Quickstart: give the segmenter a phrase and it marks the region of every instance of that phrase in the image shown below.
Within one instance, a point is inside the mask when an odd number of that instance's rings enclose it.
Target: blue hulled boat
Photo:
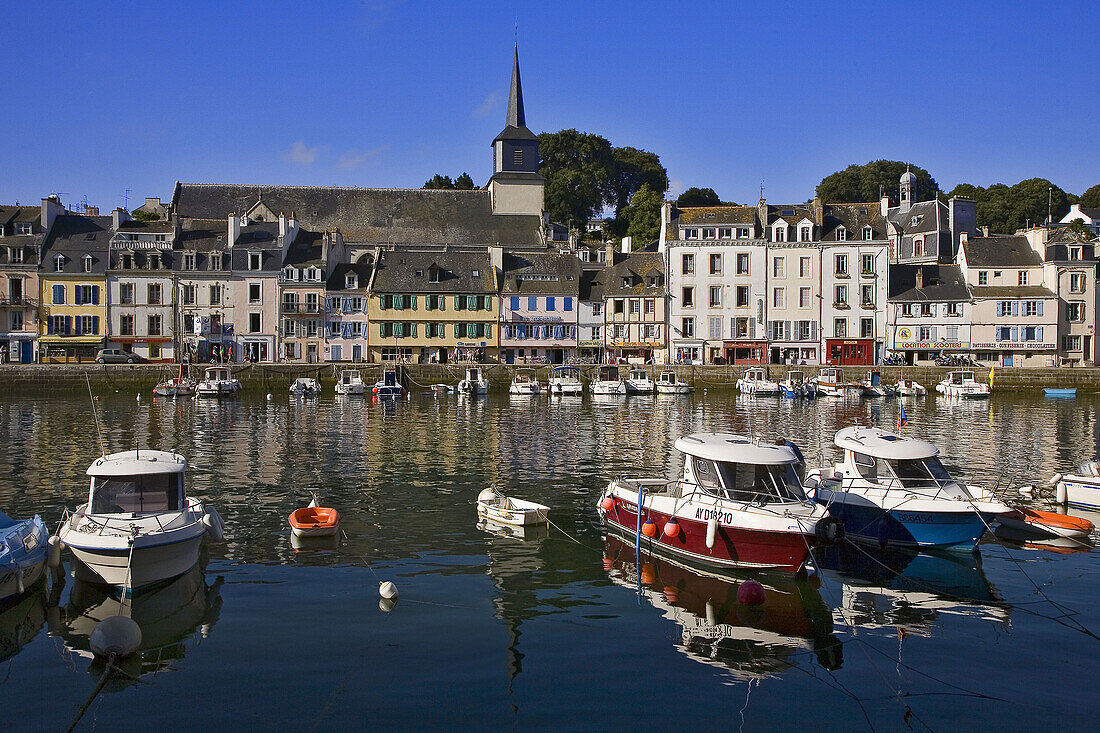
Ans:
[[[874,428],[859,426],[841,429],[833,440],[843,452],[843,460],[831,469],[816,469],[808,474],[806,483],[815,500],[827,506],[831,514],[843,522],[848,537],[881,545],[971,549],[998,515],[1010,512],[1009,508],[981,489],[970,487],[953,478],[938,458],[938,449],[930,443]]]
[[[17,520],[0,511],[0,602],[22,593],[41,578],[48,554],[48,534],[44,523],[37,514],[33,519]]]

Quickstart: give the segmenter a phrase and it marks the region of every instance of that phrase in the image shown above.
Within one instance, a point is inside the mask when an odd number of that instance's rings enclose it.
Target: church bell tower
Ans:
[[[539,174],[538,138],[526,127],[519,67],[517,46],[514,52],[513,67],[505,127],[492,142],[494,154],[494,173],[488,184],[494,214],[509,214],[542,215],[545,179]]]

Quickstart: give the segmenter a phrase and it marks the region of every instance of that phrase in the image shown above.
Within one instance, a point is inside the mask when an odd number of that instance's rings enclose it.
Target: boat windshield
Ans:
[[[168,511],[179,511],[181,500],[181,473],[162,473],[156,474],[97,477],[93,478],[91,508],[91,512],[97,514],[130,513],[142,513]]]
[[[715,492],[722,496],[735,501],[768,503],[774,501],[800,501],[807,498],[792,464],[772,465],[746,464],[718,461],[716,465],[724,490]]]
[[[922,459],[892,460],[887,461],[891,471],[904,488],[910,489],[942,486],[955,481],[938,458],[934,456]]]

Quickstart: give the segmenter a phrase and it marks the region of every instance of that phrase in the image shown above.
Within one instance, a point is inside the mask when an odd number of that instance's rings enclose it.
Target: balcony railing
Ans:
[[[0,306],[33,307],[38,305],[37,299],[24,297],[0,297]]]
[[[282,311],[285,313],[297,313],[299,310],[299,304],[296,302],[290,302],[284,301],[282,304]]]

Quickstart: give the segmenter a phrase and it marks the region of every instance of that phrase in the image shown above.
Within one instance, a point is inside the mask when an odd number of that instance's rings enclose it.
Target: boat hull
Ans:
[[[930,512],[920,511],[889,510],[873,505],[856,505],[834,497],[831,503],[821,502],[835,518],[843,522],[847,538],[887,546],[972,549],[998,515],[981,513],[970,509]]]
[[[552,394],[562,396],[580,396],[584,393],[583,384],[579,382],[573,383],[551,383],[550,390]]]
[[[1100,510],[1100,481],[1094,480],[1087,480],[1081,477],[1065,476],[1062,480],[1066,494],[1066,503],[1070,506],[1088,509]]]
[[[642,518],[652,520],[658,527],[658,534],[652,538],[641,535],[642,547],[647,550],[666,553],[690,563],[707,567],[728,568],[774,569],[792,572],[800,570],[807,560],[814,541],[813,535],[798,531],[781,532],[743,528],[718,524],[714,546],[709,549],[706,544],[707,522],[680,516],[675,517],[681,529],[675,538],[664,535],[663,528],[673,515],[645,507]],[[617,497],[612,508],[604,513],[604,521],[608,528],[633,541],[637,538],[637,504]]]
[[[514,526],[527,526],[545,524],[547,520],[548,508],[524,509],[506,509],[480,502],[477,507],[478,516],[485,521]]]
[[[44,556],[41,560],[22,567],[0,566],[0,604],[10,598],[20,595],[36,583],[42,576],[46,565]]]
[[[595,395],[606,395],[619,396],[627,394],[627,389],[625,383],[619,381],[617,382],[592,382],[591,392]]]
[[[658,383],[657,388],[657,394],[687,394],[691,392],[692,388],[689,384],[664,384]]]
[[[197,564],[203,532],[174,541],[144,547],[138,546],[134,549],[131,570],[130,587],[135,588],[178,576],[188,571]],[[101,583],[121,587],[127,584],[127,564],[130,550],[124,546],[114,549],[81,547],[66,543],[78,562],[74,565],[77,578],[86,582]]]

